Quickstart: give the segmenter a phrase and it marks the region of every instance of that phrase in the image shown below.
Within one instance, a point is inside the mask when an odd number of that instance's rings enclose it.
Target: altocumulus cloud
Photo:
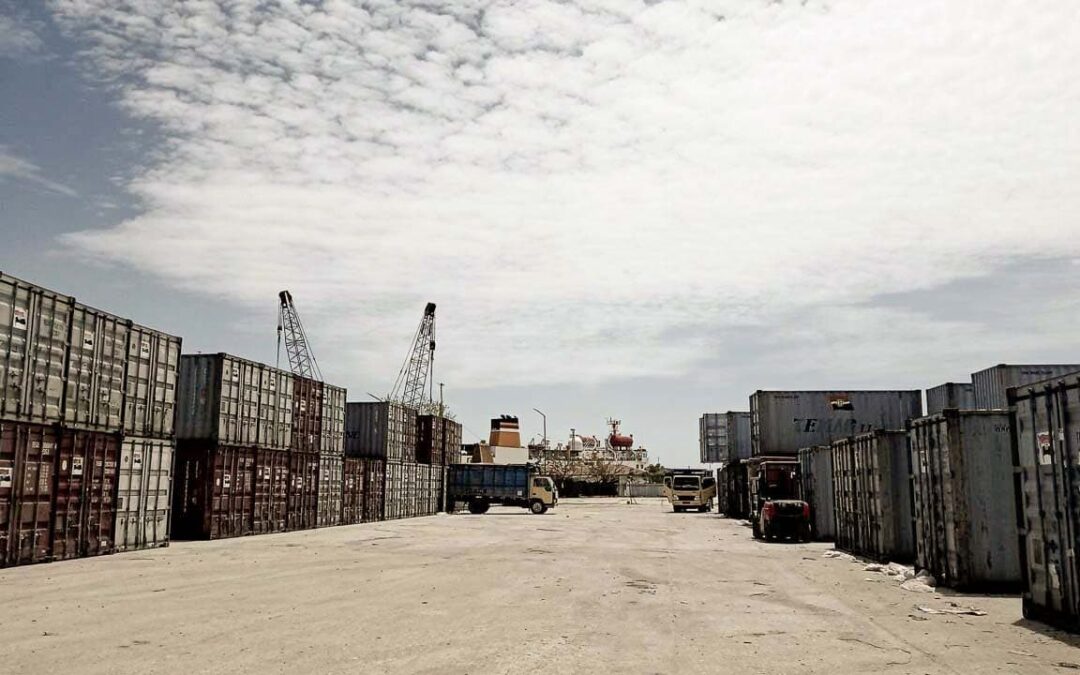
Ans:
[[[162,275],[179,287],[211,291],[247,305],[263,305],[285,284],[312,314],[322,341],[333,340],[357,367],[383,370],[429,298],[444,308],[445,375],[476,386],[496,367],[504,383],[682,374],[706,351],[723,356],[724,335],[756,328],[818,346],[870,323],[877,350],[902,352],[932,327],[895,309],[866,306],[877,295],[935,286],[984,273],[1008,258],[1080,253],[1073,214],[1080,212],[1076,109],[1080,109],[1080,18],[1070,2],[970,0],[939,2],[574,1],[158,2],[151,0],[51,0],[48,4],[62,29],[85,45],[89,67],[116,85],[126,110],[157,122],[165,135],[163,148],[128,186],[144,207],[142,214],[106,230],[79,232],[67,240],[76,247]]]

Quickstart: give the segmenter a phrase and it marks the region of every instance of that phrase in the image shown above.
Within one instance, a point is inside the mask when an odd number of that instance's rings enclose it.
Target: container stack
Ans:
[[[319,527],[321,503],[326,510],[323,521],[326,525],[340,524],[343,489],[341,462],[344,420],[344,390],[262,364],[221,353],[205,355],[184,355],[181,360],[177,426],[178,448],[174,502],[174,529],[178,538],[213,539]],[[320,483],[326,484],[327,497],[320,503]],[[326,477],[323,481],[323,456],[326,464]]]
[[[915,555],[907,432],[896,430],[879,430],[835,441],[831,447],[834,482],[834,505],[836,525],[836,547],[880,561],[909,562]]]
[[[1075,553],[1080,545],[1080,471],[1077,459],[1077,440],[1080,436],[1080,372],[1020,387],[1008,392],[1013,418],[1013,460],[1016,471],[1016,497],[1019,516],[1019,540],[1021,575],[1023,582],[1023,613],[1025,618],[1038,620],[1075,632],[1080,632],[1080,564]]]
[[[747,518],[749,514],[749,489],[748,466],[747,461],[743,459],[736,459],[725,464],[722,468],[717,470],[718,508],[722,513],[730,518]]]
[[[91,556],[168,544],[171,475],[174,449],[173,431],[180,339],[85,305],[72,298],[0,273],[0,566]]]
[[[800,488],[802,499],[810,506],[812,522],[812,535],[815,539],[829,541],[835,539],[836,534],[834,504],[834,485],[831,450],[830,446],[815,446],[801,449],[798,454],[800,466]]]

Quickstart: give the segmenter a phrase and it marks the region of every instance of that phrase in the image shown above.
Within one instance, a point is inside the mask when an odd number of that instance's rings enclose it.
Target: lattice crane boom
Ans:
[[[280,362],[280,351],[283,338],[291,372],[296,375],[321,381],[323,379],[309,341],[294,304],[291,293],[286,289],[279,293],[278,349],[278,358]]]
[[[424,412],[432,405],[434,380],[433,365],[435,346],[435,304],[428,302],[407,357],[399,373],[391,399]]]

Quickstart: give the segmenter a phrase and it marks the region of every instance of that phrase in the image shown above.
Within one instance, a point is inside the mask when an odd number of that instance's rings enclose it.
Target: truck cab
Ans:
[[[535,476],[531,479],[530,496],[530,509],[533,513],[540,514],[546,512],[548,508],[556,506],[558,502],[558,492],[553,479],[547,476]]]
[[[716,479],[709,470],[686,469],[674,469],[668,471],[664,478],[664,495],[672,505],[674,513],[695,509],[700,512],[711,511],[716,494]]]
[[[799,464],[797,459],[781,457],[762,457],[752,459],[749,466],[750,516],[754,538],[769,540],[784,537],[805,541],[810,539],[811,520],[809,504],[802,499],[800,493]]]

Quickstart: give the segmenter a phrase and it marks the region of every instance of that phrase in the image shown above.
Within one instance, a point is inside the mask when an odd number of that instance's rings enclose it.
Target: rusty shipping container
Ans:
[[[1080,371],[1080,364],[1052,364],[1018,365],[1000,364],[971,374],[974,391],[974,409],[1007,409],[1009,404],[1007,393],[1009,389],[1058,377]]]
[[[433,415],[418,415],[417,420],[417,443],[416,458],[418,462],[428,464],[444,464],[446,455],[446,427],[444,418]]]
[[[293,422],[291,449],[303,453],[318,453],[323,441],[322,434],[322,422],[324,391],[324,384],[318,381],[294,375]]]
[[[206,441],[227,446],[274,449],[288,449],[293,446],[294,379],[291,374],[269,366],[221,353],[204,355],[185,355],[181,356],[176,423],[176,436],[178,440]]]
[[[879,430],[835,441],[832,446],[832,463],[834,474],[834,505],[836,521],[836,547],[880,561],[908,562],[914,559],[915,551],[912,517],[912,500],[907,432],[898,430]]]
[[[51,529],[54,481],[53,476],[58,450],[58,435],[55,427],[21,422],[0,422],[0,567],[48,561],[51,557]]]
[[[917,566],[930,572],[941,585],[965,590],[984,589],[1012,590],[1020,586],[1018,538],[1014,500],[1006,498],[1014,492],[1009,414],[1003,412],[946,410],[941,414],[915,420],[909,433],[913,487],[913,496]]]
[[[318,508],[317,515],[318,527],[329,527],[342,525],[343,495],[344,487],[343,483],[344,475],[343,457],[339,454],[321,454],[319,461],[319,477]]]
[[[254,474],[254,488],[252,529],[254,534],[262,534],[287,531],[288,493],[290,471],[289,450],[259,449],[255,451]]]
[[[1024,618],[1042,621],[1073,632],[1080,632],[1080,563],[1076,553],[1080,548],[1080,374],[1073,374],[1021,387],[1010,392],[1009,399],[1013,414],[1013,460],[1015,469],[1017,509],[1019,514],[1020,560],[1023,583],[1022,605]]]
[[[960,409],[967,410],[975,408],[974,385],[969,383],[948,382],[926,390],[926,415],[928,416],[940,413],[946,409]]]
[[[120,455],[120,434],[67,429],[61,430],[54,477],[52,520],[52,558],[56,560],[103,555],[115,552],[116,499],[119,481]]]
[[[444,433],[444,454],[442,464],[451,464],[457,462],[461,453],[462,441],[462,427],[461,423],[454,420],[443,418]]]
[[[135,550],[167,546],[169,541],[170,516],[172,504],[171,491],[173,479],[172,474],[175,449],[175,440],[125,437],[121,441],[116,508],[115,538],[117,551]]]
[[[174,474],[172,539],[217,539],[249,535],[254,532],[253,517],[254,513],[256,448],[220,445],[204,441],[178,441]]]
[[[392,462],[415,462],[417,439],[417,412],[413,409],[394,402],[351,402],[346,405],[345,454],[351,457],[367,457],[386,460]]]
[[[0,419],[46,423],[53,423],[62,420],[66,363],[74,303],[74,299],[0,273]]]
[[[748,466],[746,460],[737,460],[726,464],[718,471],[718,492],[722,494],[722,498],[718,498],[718,509],[729,518],[744,519],[749,516],[749,479]]]
[[[287,529],[291,531],[317,528],[318,524],[319,488],[320,473],[319,469],[320,457],[316,453],[302,453],[293,451],[289,453],[289,472],[287,516]]]
[[[342,501],[342,525],[351,525],[363,522],[366,469],[368,460],[364,460],[357,458],[343,458]]]
[[[174,438],[175,431],[181,347],[181,338],[133,323],[128,332],[127,355],[125,367],[125,385],[122,430],[126,435],[149,438]]]
[[[344,455],[345,410],[347,393],[345,389],[324,383],[322,405],[320,453],[326,455]]]
[[[908,421],[922,416],[922,392],[918,390],[903,391],[895,390],[858,391],[850,390],[825,390],[821,391],[757,391],[750,398],[752,452],[754,456],[785,455],[796,455],[800,448],[831,444],[835,440],[879,429],[903,429]]]
[[[383,520],[384,506],[384,495],[387,471],[386,470],[387,463],[380,459],[365,459],[364,479],[365,477],[364,491],[363,522],[377,522]]]
[[[65,389],[62,422],[69,427],[95,430],[120,431],[124,402],[128,342],[131,325],[130,321],[77,303],[73,304],[68,362],[65,372]]]
[[[829,541],[834,540],[836,535],[835,522],[835,501],[831,446],[815,446],[801,449],[798,454],[800,466],[800,485],[802,498],[810,505],[812,521],[812,534],[815,539]]]

